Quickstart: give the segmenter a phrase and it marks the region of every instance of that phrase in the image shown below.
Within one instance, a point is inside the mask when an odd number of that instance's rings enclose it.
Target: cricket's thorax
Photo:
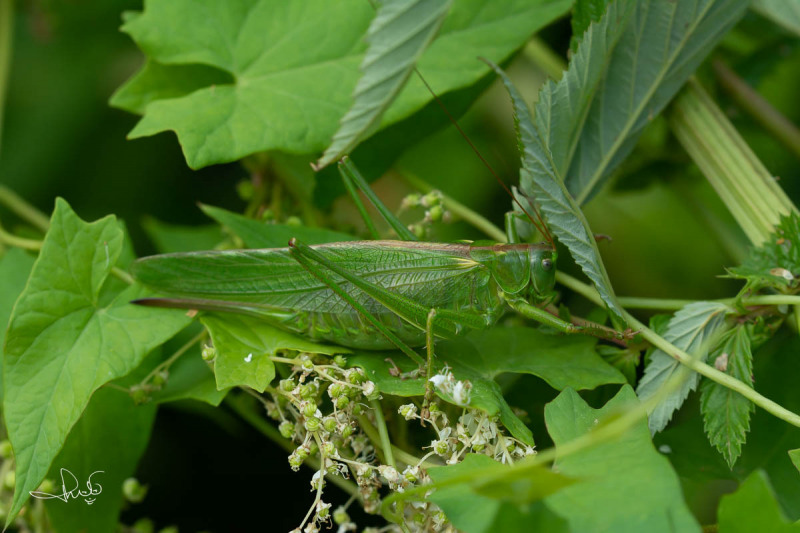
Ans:
[[[347,302],[293,259],[287,248],[275,249],[204,252],[155,256],[138,262],[133,272],[139,280],[157,291],[177,298],[178,306],[241,312],[261,317],[272,324],[312,339],[365,349],[390,349],[395,346]],[[314,246],[314,250],[360,278],[405,297],[424,307],[478,314],[487,326],[496,321],[503,309],[493,264],[473,258],[475,247],[467,244],[447,244],[392,241],[354,241]],[[416,347],[425,343],[424,325],[411,324],[346,280],[330,271],[331,279],[381,322],[408,344]],[[488,254],[478,251],[482,258]]]

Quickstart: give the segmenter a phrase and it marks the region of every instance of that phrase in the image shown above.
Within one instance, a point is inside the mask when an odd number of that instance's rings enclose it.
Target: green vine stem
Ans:
[[[381,444],[384,454],[386,463],[393,468],[396,468],[392,447],[387,428],[383,414],[382,408],[378,400],[373,400],[370,402],[373,410],[376,421],[376,425],[378,429]]]
[[[628,308],[662,310],[677,310],[691,303],[693,303],[697,300],[679,299],[666,299],[639,297],[619,297],[618,300],[623,307]],[[800,305],[800,295],[788,295],[777,294],[773,295],[761,295],[743,298],[739,302],[745,306],[768,305]],[[736,297],[723,299],[711,300],[730,305],[737,303]]]
[[[676,347],[670,343],[633,317],[630,313],[624,312],[625,320],[653,345],[662,350],[690,369],[731,390],[735,391],[766,411],[791,424],[800,427],[800,416],[792,412],[763,396],[742,382],[704,363],[693,358],[686,352]],[[558,272],[556,276],[558,281],[591,301],[601,307],[604,303],[594,288],[562,272]]]
[[[722,87],[744,111],[748,113],[778,140],[782,143],[798,157],[800,157],[800,130],[790,121],[724,63],[716,59],[713,63],[714,72]]]
[[[49,218],[6,186],[0,184],[0,204],[5,206],[21,218],[43,232],[47,231],[49,227]]]

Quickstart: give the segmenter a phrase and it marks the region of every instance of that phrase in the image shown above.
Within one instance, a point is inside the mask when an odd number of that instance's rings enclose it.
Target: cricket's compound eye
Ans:
[[[552,268],[553,264],[552,265],[552,260],[549,258],[545,258],[541,260],[541,265],[543,269],[543,270],[548,271]]]

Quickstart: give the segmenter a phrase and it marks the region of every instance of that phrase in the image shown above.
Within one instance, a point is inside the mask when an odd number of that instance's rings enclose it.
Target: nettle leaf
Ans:
[[[307,0],[287,2],[264,0],[148,0],[143,13],[128,19],[123,28],[147,55],[150,61],[164,66],[171,74],[162,81],[151,75],[136,83],[125,84],[112,100],[134,110],[145,109],[143,118],[129,135],[134,138],[171,130],[176,132],[189,165],[193,168],[235,160],[259,151],[277,150],[305,154],[323,150],[338,128],[340,118],[348,111],[366,50],[363,38],[375,13],[370,4],[359,0]],[[476,58],[480,55],[500,63],[529,39],[530,35],[568,11],[570,0],[456,0],[436,39],[419,60],[418,67],[439,95],[470,86],[489,72]],[[381,120],[381,127],[395,123],[424,107],[433,98],[422,83],[411,78]],[[203,65],[221,70],[235,82],[210,84],[176,98],[158,98],[172,91],[179,93],[197,84],[198,74],[192,71],[189,83],[181,79],[183,74],[172,68],[178,65]]]
[[[724,457],[731,469],[741,453],[741,447],[745,440],[750,427],[750,414],[756,410],[754,404],[739,394],[711,380],[704,380],[701,390],[701,409],[704,419],[705,430],[710,441]],[[750,335],[747,326],[741,325],[725,336],[723,343],[712,358],[717,368],[752,387],[752,356]]]
[[[414,70],[417,60],[433,39],[448,12],[452,0],[387,0],[380,3],[366,36],[369,47],[361,65],[362,74],[353,92],[353,104],[341,120],[341,124],[330,145],[316,164],[319,169],[339,159],[354,148],[378,123],[383,113],[392,102]]]
[[[760,247],[751,249],[750,254],[741,266],[728,269],[732,277],[748,280],[744,290],[760,288],[765,286],[777,288],[797,288],[800,277],[800,214],[793,212],[783,217],[768,241]]]
[[[584,33],[589,27],[591,23],[599,21],[605,12],[612,0],[577,0],[573,3],[571,21],[572,35],[570,43],[570,49],[573,54],[577,52],[578,46],[583,39]]]
[[[740,19],[749,4],[748,0],[680,0],[665,2],[658,0],[639,0],[610,5],[607,13],[597,25],[599,31],[588,31],[559,85],[570,87],[561,90],[569,95],[569,102],[582,111],[588,103],[588,113],[578,113],[562,104],[552,108],[547,122],[562,131],[576,132],[577,136],[551,137],[550,148],[556,146],[568,156],[563,160],[554,152],[554,159],[569,191],[579,205],[585,203],[631,151],[646,125],[661,111],[729,29]],[[602,62],[603,77],[598,80],[592,76],[582,77],[591,70],[590,56]],[[611,36],[619,31],[618,24],[625,26],[620,38],[602,39],[603,34]],[[633,4],[633,14],[624,25],[628,5]],[[537,116],[541,107],[537,102]]]
[[[777,500],[773,489],[765,473],[760,470],[756,470],[743,482],[735,493],[724,495],[721,499],[718,509],[718,517],[719,533],[748,533],[754,531],[767,531],[777,533],[790,533],[800,531],[800,523],[792,523],[785,516]]]
[[[66,468],[80,481],[82,490],[90,475],[92,483],[100,483],[102,491],[90,506],[79,500],[66,502],[50,498],[44,502],[54,530],[60,532],[99,531],[114,531],[119,521],[119,515],[124,502],[122,492],[124,480],[134,475],[139,460],[147,446],[156,412],[155,404],[136,405],[128,394],[114,389],[104,388],[94,394],[80,419],[71,430],[63,448],[54,461],[48,477],[60,488],[60,468]]]
[[[486,455],[466,454],[463,461],[454,465],[430,468],[428,472],[434,484],[461,478],[465,481],[437,489],[427,498],[440,507],[458,530],[470,533],[490,533],[494,531],[532,531],[569,532],[566,522],[541,503],[541,499],[576,481],[544,467],[526,468],[521,474],[514,474],[519,469],[498,463]],[[504,473],[503,477],[488,484],[483,482],[488,473],[495,474],[499,471]]]
[[[270,224],[251,219],[224,209],[207,205],[200,205],[203,212],[241,238],[247,248],[285,248],[291,238],[295,238],[307,245],[353,240],[357,239],[350,235],[322,228],[314,228],[303,226],[293,226],[282,224]]]
[[[755,11],[769,19],[773,22],[792,32],[797,36],[800,36],[800,0],[751,0],[751,8]]]
[[[116,295],[113,301],[103,290],[107,277],[123,250],[123,232],[115,218],[110,216],[90,224],[80,220],[63,199],[58,199],[48,232],[27,284],[13,310],[6,339],[4,359],[4,411],[6,424],[17,462],[16,489],[7,524],[16,516],[31,491],[41,482],[71,429],[79,418],[94,391],[111,380],[125,375],[138,366],[148,352],[171,337],[188,324],[189,319],[180,312],[149,309],[132,305],[130,301],[144,294],[139,287],[133,286]]]
[[[207,313],[199,319],[208,330],[217,353],[214,369],[217,386],[220,390],[235,386],[247,386],[259,392],[263,392],[275,376],[275,368],[270,356],[281,350],[293,350],[331,355],[351,352],[347,348],[317,344],[270,326],[257,318],[242,315]]]
[[[568,486],[546,498],[544,502],[568,521],[572,531],[656,532],[699,531],[699,526],[684,501],[680,483],[668,460],[654,449],[647,426],[642,422],[635,425],[617,438],[597,443],[580,451],[557,459],[556,468],[559,473],[581,479],[580,483]],[[567,389],[545,407],[545,419],[548,430],[556,446],[556,450],[591,431],[603,417],[616,414],[627,405],[638,402],[630,386],[624,386],[615,397],[602,408],[596,410],[587,405],[575,391]]]
[[[662,336],[671,343],[701,361],[705,361],[710,351],[730,326],[724,318],[733,311],[726,305],[716,302],[694,302],[677,311],[669,323],[666,331]],[[653,352],[644,374],[637,387],[637,394],[643,402],[656,395],[663,384],[667,382],[682,366],[676,359],[659,349]],[[649,414],[649,426],[653,434],[664,429],[675,411],[683,404],[690,392],[696,389],[700,376],[695,372],[690,372],[680,388],[662,400]]]
[[[502,422],[513,436],[528,444],[533,444],[532,434],[513,412],[503,397],[495,378],[503,372],[532,374],[541,378],[556,389],[571,387],[578,389],[592,389],[602,384],[626,382],[624,376],[600,358],[594,350],[596,340],[587,337],[550,335],[530,328],[497,328],[483,331],[474,331],[461,338],[436,344],[437,370],[441,371],[444,364],[448,366],[457,380],[469,380],[472,385],[470,406],[483,410],[491,415],[499,414]],[[386,354],[369,353],[348,357],[350,364],[363,368],[382,393],[401,396],[419,396],[424,394],[425,382],[424,378],[410,379],[398,379],[391,374],[392,365],[386,361]],[[390,356],[394,362],[403,371],[415,370],[415,364],[400,354]],[[446,401],[453,403],[453,399],[437,390],[437,394]]]
[[[547,139],[534,124],[530,111],[518,91],[504,72],[498,66],[493,67],[501,77],[512,99],[519,146],[522,156],[521,184],[524,191],[535,199],[551,230],[569,250],[576,262],[591,280],[617,323],[624,324],[622,309],[616,300],[609,278],[601,259],[594,236],[584,215],[565,187],[551,154]]]

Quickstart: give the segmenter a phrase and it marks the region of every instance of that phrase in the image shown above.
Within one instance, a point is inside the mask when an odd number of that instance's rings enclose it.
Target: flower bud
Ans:
[[[326,432],[332,433],[336,430],[337,422],[335,418],[331,416],[328,416],[322,419],[322,425]]]
[[[291,379],[282,379],[284,380],[280,380],[279,385],[281,390],[285,392],[289,392],[293,391],[296,386],[295,380]]]
[[[335,365],[341,368],[346,368],[347,364],[347,360],[344,356],[340,355],[336,355],[333,360],[334,365]]]
[[[305,422],[305,426],[306,430],[313,433],[319,431],[321,424],[320,419],[314,416],[312,416],[307,418]]]
[[[295,428],[295,424],[289,421],[283,421],[279,426],[279,431],[281,435],[285,438],[290,439],[294,436]]]
[[[201,357],[204,361],[209,362],[215,359],[217,352],[215,347],[208,345],[204,345],[201,352]]]
[[[340,396],[340,397],[336,399],[336,403],[335,404],[337,409],[345,409],[350,403],[350,399],[346,396]]]
[[[125,499],[132,503],[140,503],[145,497],[147,493],[147,487],[140,484],[140,482],[135,478],[131,477],[126,479],[123,483],[122,491]]]

